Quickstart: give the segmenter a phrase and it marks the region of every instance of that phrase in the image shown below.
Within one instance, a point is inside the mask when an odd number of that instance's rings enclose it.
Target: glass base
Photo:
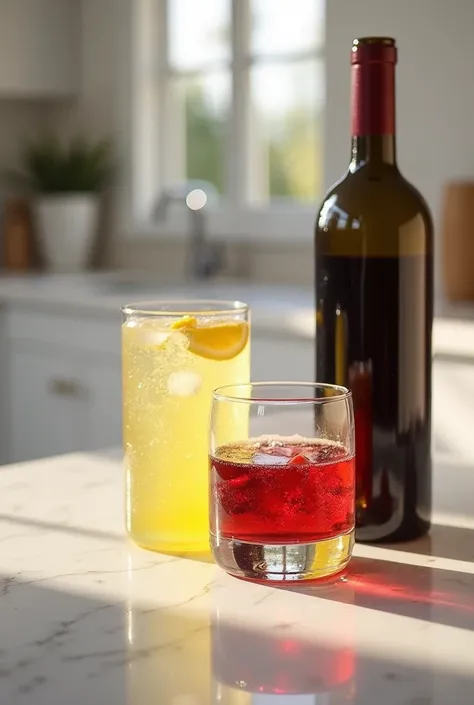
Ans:
[[[258,544],[210,534],[211,548],[217,564],[227,572],[236,577],[266,583],[293,583],[329,577],[344,570],[350,560],[354,543],[354,530],[346,534],[312,543],[279,545],[275,544]]]

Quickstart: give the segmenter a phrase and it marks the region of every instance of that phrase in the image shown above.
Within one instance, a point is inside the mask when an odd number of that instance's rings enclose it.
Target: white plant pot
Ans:
[[[89,263],[93,244],[97,229],[99,209],[99,197],[95,194],[70,193],[39,196],[35,204],[35,214],[40,247],[48,269],[57,272],[68,272],[79,271],[86,268]]]

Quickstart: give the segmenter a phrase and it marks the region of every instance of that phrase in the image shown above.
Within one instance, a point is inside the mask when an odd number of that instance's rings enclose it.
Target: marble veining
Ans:
[[[0,621],[0,705],[293,705],[472,705],[474,688],[474,518],[442,507],[443,525],[435,526],[429,538],[401,546],[358,546],[348,575],[323,585],[283,589],[244,583],[222,573],[207,556],[164,556],[140,550],[124,537],[121,462],[113,453],[91,455],[78,454],[3,468],[0,474]],[[450,467],[449,483],[460,482],[459,492],[474,497],[472,481],[466,472]],[[439,465],[435,473],[435,496],[442,497],[445,474]]]

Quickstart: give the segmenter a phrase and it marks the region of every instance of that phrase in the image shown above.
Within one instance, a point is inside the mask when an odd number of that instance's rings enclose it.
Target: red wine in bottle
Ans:
[[[342,384],[351,388],[354,402],[356,437],[356,538],[361,541],[404,541],[423,535],[429,530],[431,507],[431,344],[433,309],[433,234],[431,217],[426,203],[418,192],[399,172],[395,154],[395,68],[397,53],[394,38],[371,37],[353,40],[352,52],[352,156],[347,174],[327,194],[317,216],[315,232],[316,344],[316,381]]]

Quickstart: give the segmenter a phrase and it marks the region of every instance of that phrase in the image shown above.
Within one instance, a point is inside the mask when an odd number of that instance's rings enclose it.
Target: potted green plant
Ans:
[[[40,247],[48,268],[57,271],[79,271],[87,266],[98,224],[100,196],[110,181],[112,172],[110,143],[105,140],[90,142],[80,137],[76,137],[67,142],[62,142],[56,137],[48,135],[26,143],[21,155],[20,171],[16,173],[16,178],[22,180],[35,197],[33,207]]]

